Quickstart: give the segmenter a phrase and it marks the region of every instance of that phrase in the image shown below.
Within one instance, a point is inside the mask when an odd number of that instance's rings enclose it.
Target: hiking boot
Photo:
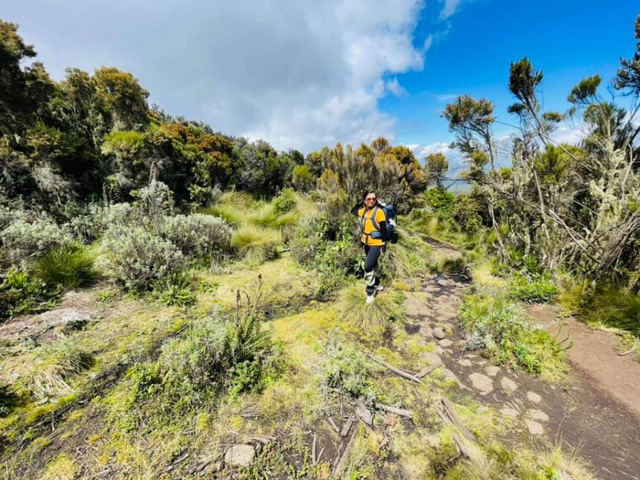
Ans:
[[[373,295],[368,295],[366,298],[366,304],[370,304],[374,301],[375,297],[375,294],[371,294]]]
[[[375,290],[378,292],[380,292],[384,290],[384,286],[380,285],[376,285],[378,286],[375,286]]]

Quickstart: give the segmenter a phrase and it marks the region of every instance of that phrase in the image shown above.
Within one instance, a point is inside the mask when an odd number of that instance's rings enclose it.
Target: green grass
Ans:
[[[69,380],[83,371],[93,366],[95,362],[94,355],[84,349],[69,339],[65,339],[42,348],[27,378],[23,380],[24,385],[36,399],[43,400],[70,394],[73,390],[69,384]]]
[[[555,300],[558,294],[558,289],[550,276],[538,275],[527,275],[519,274],[510,279],[508,294],[511,299],[522,301],[529,303],[548,303]]]
[[[375,301],[369,304],[365,303],[366,296],[364,286],[364,281],[354,284],[343,289],[340,294],[339,311],[343,320],[350,323],[356,327],[363,331],[383,331],[389,328],[395,322],[402,320],[404,316],[403,304],[405,297],[401,292],[387,291],[377,295]]]
[[[278,255],[278,248],[282,243],[282,237],[281,233],[275,230],[246,225],[233,232],[231,243],[232,248],[236,249],[241,256],[255,257],[256,259],[263,260],[274,258]]]
[[[495,293],[484,295],[467,295],[461,311],[460,320],[468,335],[468,347],[472,349],[486,349],[498,364],[506,364],[512,368],[522,368],[527,372],[552,376],[562,373],[564,366],[563,362],[564,354],[563,347],[545,330],[532,325],[523,308],[517,303],[504,296]]]
[[[81,286],[90,284],[97,279],[97,273],[94,267],[94,262],[95,256],[87,247],[80,245],[75,244],[60,246],[47,253],[38,259],[35,265],[35,274],[48,285],[55,286],[59,286],[67,290],[71,290]]]

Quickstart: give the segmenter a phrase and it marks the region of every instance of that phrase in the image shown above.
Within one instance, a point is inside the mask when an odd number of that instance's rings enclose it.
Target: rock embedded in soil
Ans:
[[[539,423],[532,420],[525,420],[525,423],[527,427],[530,434],[533,435],[543,435],[544,431],[543,426]]]
[[[532,402],[537,404],[538,403],[542,400],[541,396],[536,393],[529,391],[528,393],[527,391],[527,396],[528,400]]]
[[[458,382],[459,382],[459,379],[458,378],[451,370],[447,369],[443,369],[442,372],[442,374],[446,381],[447,380],[454,380]]]
[[[442,364],[442,360],[440,356],[436,353],[434,352],[425,352],[421,354],[420,353],[419,360],[428,362],[429,367],[430,366],[435,366],[440,365]]]
[[[445,338],[439,341],[439,342],[441,346],[445,348],[450,346],[454,343],[450,340]]]
[[[477,372],[470,375],[469,376],[470,381],[471,379],[472,385],[475,389],[479,390],[482,395],[485,395],[493,391],[493,383],[491,379],[485,375]]]
[[[256,454],[254,446],[243,444],[237,444],[228,449],[224,458],[225,464],[236,467],[245,467],[249,466],[253,463]]]
[[[487,366],[485,369],[486,374],[491,377],[495,377],[499,373],[500,369],[499,367],[495,366]]]
[[[518,416],[519,414],[520,413],[516,410],[512,408],[504,408],[500,410],[500,413],[505,416],[514,418]]]
[[[512,393],[516,391],[518,387],[516,383],[512,380],[506,377],[503,377],[500,382],[500,384],[503,390],[508,393]]]
[[[432,335],[435,339],[440,340],[444,339],[446,335],[443,329],[439,327],[438,327],[434,329],[433,328]]]
[[[527,412],[530,417],[535,420],[544,422],[548,422],[550,420],[549,419],[548,415],[544,412],[539,410],[533,409],[532,409]]]
[[[355,413],[358,418],[364,423],[369,426],[373,426],[373,415],[371,411],[364,405],[362,401],[358,401],[356,404],[356,408]]]
[[[462,366],[467,367],[473,366],[471,360],[467,359],[460,359],[458,363]]]

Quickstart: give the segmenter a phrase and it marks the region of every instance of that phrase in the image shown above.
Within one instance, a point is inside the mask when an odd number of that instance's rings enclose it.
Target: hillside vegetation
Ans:
[[[53,82],[12,23],[0,22],[0,122],[0,453],[4,478],[301,478],[592,479],[577,455],[552,442],[534,442],[522,436],[512,421],[464,393],[470,388],[438,362],[443,339],[460,330],[462,351],[511,372],[523,372],[545,382],[561,382],[566,372],[565,342],[531,323],[522,304],[555,302],[591,321],[617,328],[631,346],[640,334],[640,168],[636,101],[630,113],[598,96],[599,75],[584,80],[570,92],[568,112],[542,112],[538,97],[543,76],[526,58],[511,64],[509,84],[521,130],[512,141],[511,167],[498,167],[493,104],[462,95],[443,112],[469,162],[470,193],[455,196],[446,190],[448,159],[432,154],[423,166],[409,149],[380,138],[368,145],[326,147],[305,157],[298,151],[276,152],[268,143],[227,136],[202,123],[171,116],[147,104],[148,93],[130,73],[106,66],[91,74],[71,68],[62,82]],[[399,209],[401,239],[381,258],[380,275],[387,290],[370,305],[364,304],[363,259],[358,244],[358,222],[348,212],[369,188]],[[640,89],[640,49],[631,60],[623,60],[614,87],[637,99]],[[558,123],[570,117],[582,122],[587,134],[579,145],[556,145],[551,136]]]

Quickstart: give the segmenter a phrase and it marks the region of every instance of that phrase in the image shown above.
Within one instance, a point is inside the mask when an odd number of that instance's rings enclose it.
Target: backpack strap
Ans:
[[[380,208],[376,204],[376,208],[375,206],[371,215],[371,221],[373,226],[375,230],[379,231],[379,226],[375,219],[376,215]]]

